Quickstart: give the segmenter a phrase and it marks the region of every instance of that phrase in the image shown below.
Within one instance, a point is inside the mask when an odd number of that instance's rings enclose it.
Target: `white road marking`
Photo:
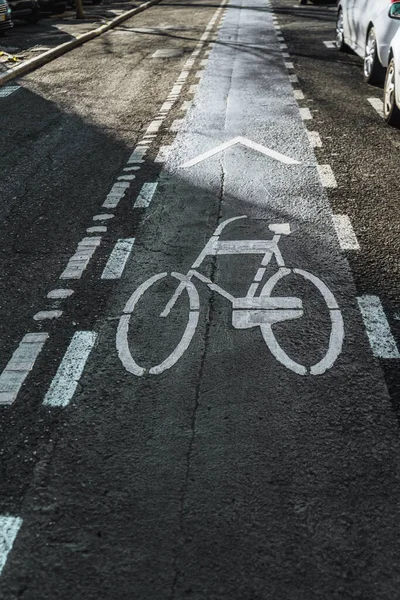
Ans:
[[[21,518],[4,515],[0,515],[0,576],[7,561],[8,555],[12,548],[16,537],[21,526],[23,522]]]
[[[346,215],[342,215],[338,214],[332,216],[334,225],[337,235],[341,249],[346,250],[359,250],[360,248],[359,244],[351,223],[350,218]]]
[[[100,245],[101,237],[85,237],[78,245],[76,252],[69,261],[66,268],[60,276],[60,279],[79,279],[86,268],[97,247]]]
[[[133,247],[135,238],[129,238],[125,239],[119,239],[115,245],[112,251],[101,276],[101,279],[110,280],[119,279],[122,275],[124,269]]]
[[[149,205],[153,197],[157,187],[158,183],[156,182],[148,182],[144,183],[134,204],[132,208],[147,208]]]
[[[198,88],[198,84],[194,84],[189,87],[189,93],[192,94],[196,94]]]
[[[324,41],[323,43],[327,48],[332,49],[336,48],[336,44],[335,41]]]
[[[379,298],[372,295],[365,295],[357,298],[358,303],[363,319],[367,334],[374,356],[385,359],[398,359],[400,356],[396,343],[393,337],[383,308]]]
[[[219,145],[181,165],[182,168],[188,168],[236,144],[241,144],[247,147],[262,153],[263,154],[281,162],[285,164],[300,164],[299,162],[289,157],[245,138],[241,136],[238,136],[220,145]]]
[[[54,407],[64,407],[68,405],[74,394],[80,378],[82,374],[87,360],[97,338],[97,333],[90,331],[78,331],[74,335],[55,376],[51,384],[43,402],[44,405]]]
[[[319,133],[315,131],[307,131],[307,135],[311,146],[315,148],[316,147],[322,147],[322,142]]]
[[[321,183],[323,187],[330,188],[337,188],[337,183],[331,167],[328,165],[317,165],[317,168]]]
[[[160,111],[164,112],[168,112],[172,108],[173,104],[173,102],[167,101],[166,102],[165,101],[161,107]]]
[[[185,119],[177,119],[172,122],[170,129],[171,132],[178,132],[181,127],[182,127],[184,120]]]
[[[299,81],[297,76],[293,74],[294,75],[289,75],[289,81],[292,83],[298,83]]]
[[[290,58],[290,54],[287,52],[282,52],[283,59],[284,58]]]
[[[139,147],[141,148],[136,147],[129,158],[127,162],[128,164],[133,163],[143,163],[144,161],[143,157],[144,157],[147,152],[148,148],[149,147]]]
[[[169,153],[171,149],[171,146],[161,146],[157,155],[154,161],[154,162],[159,163],[161,163],[166,162]]]
[[[304,98],[304,93],[299,89],[294,89],[293,92],[294,96],[296,100],[303,100]]]
[[[280,49],[283,50],[284,50],[288,48],[287,44],[283,43],[279,44]]]
[[[16,399],[19,391],[28,374],[32,369],[37,358],[45,343],[48,338],[48,333],[28,333],[23,338],[0,376],[0,405],[11,405]]]
[[[131,174],[124,174],[126,175],[118,176],[117,180],[120,181],[133,181],[136,177],[135,175]]]
[[[303,121],[304,120],[309,120],[313,119],[313,117],[309,109],[307,108],[299,108],[300,115]]]
[[[101,221],[108,220],[114,218],[114,214],[104,213],[102,214],[100,214],[93,216],[93,220],[96,221]]]
[[[208,60],[206,59],[202,59],[200,62],[200,66],[202,67],[206,67],[208,62]]]
[[[190,107],[192,103],[191,101],[184,101],[181,106],[180,109],[180,110],[185,111],[187,111]]]
[[[204,70],[200,70],[196,72],[195,77],[198,78],[202,78],[204,73]]]
[[[114,184],[105,201],[102,206],[104,208],[116,208],[118,205],[122,197],[124,197],[126,191],[130,186],[129,182],[118,181]]]
[[[47,295],[47,298],[52,299],[62,299],[66,298],[70,296],[74,293],[74,291],[70,289],[53,289],[55,290],[51,290]]]
[[[368,101],[371,105],[382,118],[384,117],[383,108],[383,102],[381,99],[377,98],[368,98]]]
[[[40,311],[34,315],[33,319],[37,321],[47,320],[52,319],[58,318],[63,314],[63,310],[50,310],[46,311]]]
[[[170,58],[182,56],[183,52],[184,51],[180,48],[163,48],[165,49],[160,49],[154,52],[151,57],[154,58]]]
[[[86,229],[86,232],[89,233],[103,233],[107,232],[107,227],[105,226],[94,226]]]
[[[286,68],[289,69],[294,69],[294,64],[291,62],[287,62],[285,61],[284,63]]]
[[[162,123],[162,120],[153,120],[148,127],[146,131],[148,133],[157,133]]]

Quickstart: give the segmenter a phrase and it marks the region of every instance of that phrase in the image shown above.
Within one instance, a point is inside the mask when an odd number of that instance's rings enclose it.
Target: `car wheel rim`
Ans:
[[[384,99],[384,113],[386,117],[391,113],[395,99],[394,97],[395,91],[395,72],[393,62],[389,67],[385,84]]]
[[[368,36],[365,52],[364,65],[364,74],[366,78],[369,78],[371,74],[375,58],[376,48],[376,43],[374,35],[373,36],[371,32]]]
[[[340,11],[338,15],[337,21],[336,32],[336,45],[339,49],[340,48],[343,42],[344,35],[343,28],[343,15],[341,11]]]

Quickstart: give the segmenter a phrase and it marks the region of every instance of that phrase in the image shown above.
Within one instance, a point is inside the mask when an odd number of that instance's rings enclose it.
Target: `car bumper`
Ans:
[[[0,21],[0,30],[8,29],[12,28],[14,24],[13,23],[11,19],[9,18],[4,21]]]

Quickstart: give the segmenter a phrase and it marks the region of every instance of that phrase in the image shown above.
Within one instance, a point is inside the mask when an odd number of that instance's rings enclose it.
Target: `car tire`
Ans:
[[[390,125],[396,127],[400,127],[400,110],[396,102],[395,75],[395,62],[393,57],[389,63],[385,78],[384,89],[384,105],[383,112],[385,121]]]
[[[336,25],[336,33],[335,44],[337,49],[341,52],[349,52],[350,49],[344,41],[344,37],[343,12],[340,8],[337,14]]]
[[[365,49],[364,65],[363,68],[364,80],[371,85],[380,85],[384,82],[385,76],[385,70],[378,58],[376,36],[374,27],[371,27],[368,32]]]

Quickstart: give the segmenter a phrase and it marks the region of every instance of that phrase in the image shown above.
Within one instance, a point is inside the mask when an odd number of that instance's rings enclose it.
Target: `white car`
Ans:
[[[386,122],[395,126],[400,127],[400,27],[399,27],[390,44],[389,51],[389,60],[384,87],[384,106],[383,111]],[[392,5],[391,12],[392,18],[397,20],[400,25],[400,2],[397,2]]]
[[[373,84],[381,84],[385,81],[385,119],[392,124],[396,124],[396,111],[400,107],[399,86],[396,81],[400,75],[395,69],[394,64],[400,65],[400,60],[395,58],[393,63],[393,56],[400,53],[400,38],[397,34],[400,29],[400,0],[338,0],[338,6],[336,32],[336,47],[343,52],[350,48],[364,59],[364,77],[367,82]],[[397,39],[396,47],[399,50],[394,50],[394,43]]]

